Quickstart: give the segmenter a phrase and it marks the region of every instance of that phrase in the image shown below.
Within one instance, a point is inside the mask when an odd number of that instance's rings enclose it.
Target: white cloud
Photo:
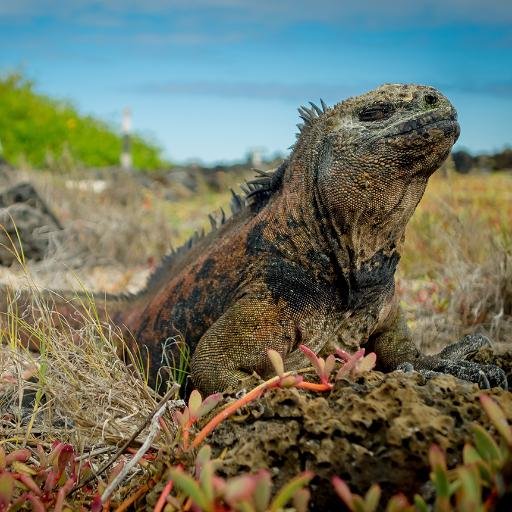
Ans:
[[[395,26],[411,20],[418,24],[426,26],[457,22],[494,23],[504,24],[512,21],[512,5],[509,0],[486,0],[484,9],[481,0],[426,0],[422,1],[402,0],[385,1],[379,0],[361,0],[349,3],[336,0],[261,0],[257,1],[237,0],[163,0],[146,0],[142,3],[138,0],[74,0],[70,2],[61,0],[18,0],[0,3],[0,16],[34,17],[42,15],[76,19],[80,14],[95,18],[97,24],[108,24],[110,18],[130,14],[176,16],[185,14],[191,16],[212,15],[220,19],[244,22],[285,25],[298,22],[314,22],[344,24],[355,22],[378,27],[391,24]]]

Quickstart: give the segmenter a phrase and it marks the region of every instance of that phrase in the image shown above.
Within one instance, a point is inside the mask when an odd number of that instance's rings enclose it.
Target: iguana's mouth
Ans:
[[[445,136],[454,136],[458,138],[460,131],[460,127],[457,121],[457,115],[454,110],[448,115],[441,115],[437,112],[433,111],[398,123],[392,127],[392,131],[385,136],[389,138],[416,133],[419,135],[427,135],[429,130],[433,128],[443,130]]]

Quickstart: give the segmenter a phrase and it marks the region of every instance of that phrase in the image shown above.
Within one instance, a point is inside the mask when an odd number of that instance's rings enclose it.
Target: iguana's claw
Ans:
[[[414,371],[414,366],[412,363],[408,362],[403,362],[405,363],[400,364],[396,369],[405,373],[410,373]]]
[[[411,373],[415,371],[421,375],[427,380],[429,380],[435,377],[444,375],[442,374],[444,373],[431,370],[421,369],[416,370],[413,364],[409,362],[404,362],[397,367],[397,370],[406,373]]]
[[[449,345],[442,350],[434,359],[433,370],[451,374],[462,379],[478,383],[481,389],[488,389],[492,387],[501,387],[508,390],[508,384],[506,375],[504,371],[495,365],[481,365],[477,363],[465,360],[483,348],[491,346],[491,341],[485,336],[481,334],[468,334],[459,341]],[[435,361],[438,356],[439,360]]]
[[[479,382],[479,387],[482,389],[490,389],[490,387],[491,387],[488,379],[485,373],[481,370],[479,370],[480,381]],[[506,383],[506,384],[508,388],[508,383]]]
[[[449,374],[464,380],[476,383],[483,389],[488,389],[492,387],[500,387],[508,391],[508,382],[505,372],[500,368],[494,365],[482,365],[474,362],[462,360],[456,361],[445,359],[437,359],[434,364],[431,363],[428,368],[422,367],[415,368],[411,363],[407,362],[400,365],[397,369],[407,372],[413,369],[417,371],[427,379],[443,374]]]

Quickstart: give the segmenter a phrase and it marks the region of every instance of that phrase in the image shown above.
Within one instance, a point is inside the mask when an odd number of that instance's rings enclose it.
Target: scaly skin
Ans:
[[[142,293],[128,299],[107,301],[114,322],[134,334],[131,347],[148,351],[153,384],[164,360],[179,357],[170,341],[180,334],[191,349],[191,375],[194,386],[206,393],[223,390],[255,371],[263,377],[273,372],[266,351],[271,348],[281,353],[287,369],[297,369],[307,364],[298,346],[305,344],[318,354],[331,353],[336,346],[352,351],[364,345],[377,353],[379,367],[388,371],[398,369],[422,371],[427,376],[443,371],[484,386],[506,384],[506,377],[500,369],[465,361],[466,357],[488,341],[476,334],[432,357],[419,353],[408,330],[395,297],[394,276],[402,248],[405,228],[425,189],[429,177],[447,157],[460,132],[455,110],[446,98],[433,88],[415,85],[385,85],[358,97],[349,99],[331,108],[300,110],[305,123],[288,160],[270,177],[263,177],[246,199],[234,198],[235,203],[246,202],[233,217],[189,248],[167,259]]]

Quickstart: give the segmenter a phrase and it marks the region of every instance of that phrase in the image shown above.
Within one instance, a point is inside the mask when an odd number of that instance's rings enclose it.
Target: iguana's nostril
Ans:
[[[438,102],[438,98],[435,94],[429,93],[427,94],[425,94],[424,99],[425,104],[428,106],[435,106]]]

